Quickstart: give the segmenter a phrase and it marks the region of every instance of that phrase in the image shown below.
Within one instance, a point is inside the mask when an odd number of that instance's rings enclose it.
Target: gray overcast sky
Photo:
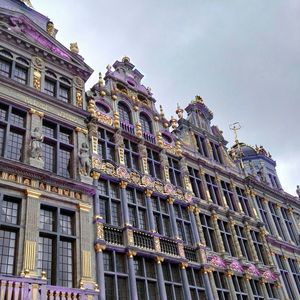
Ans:
[[[87,88],[97,81],[99,71],[105,72],[105,66],[128,54],[133,64],[145,75],[144,84],[151,87],[158,104],[162,104],[167,116],[175,115],[176,101],[184,108],[197,93],[202,96],[206,104],[215,113],[213,123],[223,130],[225,137],[232,146],[233,136],[227,125],[238,120],[242,126],[238,138],[245,143],[263,145],[272,155],[277,162],[279,176],[285,190],[295,195],[296,184],[300,184],[300,143],[299,130],[300,106],[299,102],[300,88],[300,0],[164,0],[109,0],[76,0],[55,0],[49,1],[31,0],[35,9],[51,18],[58,30],[57,39],[68,48],[70,42],[78,41],[80,53],[95,71],[88,83]]]

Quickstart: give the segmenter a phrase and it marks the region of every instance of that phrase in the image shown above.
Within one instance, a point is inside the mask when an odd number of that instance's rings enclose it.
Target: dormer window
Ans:
[[[116,86],[117,88],[117,89],[123,93],[127,94],[127,90],[126,87],[119,83],[118,82]]]
[[[129,107],[123,103],[119,103],[118,106],[119,115],[120,121],[126,123],[131,124],[131,113]]]
[[[9,52],[3,50],[1,51],[0,52],[0,75],[4,76],[8,78],[11,76],[12,65],[12,61],[13,57]]]
[[[143,133],[152,133],[152,129],[151,122],[149,118],[146,114],[142,113],[140,115],[140,121]]]

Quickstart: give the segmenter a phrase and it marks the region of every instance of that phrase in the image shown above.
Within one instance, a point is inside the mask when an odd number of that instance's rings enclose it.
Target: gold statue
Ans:
[[[73,42],[75,43],[70,43],[70,51],[76,54],[80,53],[79,52],[79,50],[77,42]]]
[[[28,6],[28,7],[33,8],[32,4],[31,4],[30,0],[20,0]]]
[[[54,37],[55,31],[54,25],[53,22],[49,21],[47,24],[47,29],[46,27],[47,32],[50,36]]]

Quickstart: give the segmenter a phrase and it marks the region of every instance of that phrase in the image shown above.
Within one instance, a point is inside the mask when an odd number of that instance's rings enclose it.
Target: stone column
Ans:
[[[80,288],[87,289],[95,289],[95,279],[94,281],[95,273],[95,269],[91,267],[95,265],[94,258],[94,254],[92,257],[93,249],[93,232],[90,230],[93,226],[92,222],[93,218],[92,211],[92,206],[87,203],[78,203],[79,213],[79,217],[80,235],[79,239],[80,245],[81,269],[80,276]],[[103,238],[103,226],[102,230],[96,238]]]
[[[293,228],[294,234],[295,232],[295,236],[298,236],[300,233],[298,229],[298,226],[295,218],[293,212],[293,208],[289,206],[287,209],[288,215],[291,221],[292,221]]]
[[[209,275],[210,269],[209,269],[205,267],[201,270],[204,284],[206,296],[207,296],[207,300],[215,300],[215,298],[213,292],[213,288],[211,283],[209,279]]]
[[[206,243],[203,231],[201,222],[200,217],[200,208],[196,207],[194,211],[196,223],[197,229],[198,229],[199,237],[201,245],[206,245]]]
[[[177,239],[180,239],[178,232],[177,224],[176,222],[176,218],[174,210],[174,205],[173,207],[174,199],[170,197],[167,199],[168,203],[169,211],[171,223],[173,232],[173,236]]]
[[[230,294],[231,300],[238,300],[236,296],[236,294],[232,278],[233,272],[229,270],[228,269],[225,273],[227,283],[229,291],[230,291]]]
[[[252,204],[256,202],[255,195],[256,195],[254,191],[249,189],[246,185],[244,188],[245,188],[245,195],[247,196],[249,207],[251,211],[252,216],[256,218],[258,218],[258,214],[256,209],[254,205]]]
[[[153,191],[148,189],[146,190],[145,191],[145,196],[146,194],[145,201],[146,201],[147,213],[149,225],[149,230],[152,232],[156,232],[155,222],[154,218],[152,205],[151,196],[153,192]]]
[[[254,262],[259,262],[259,261],[254,244],[252,238],[250,231],[251,229],[248,223],[246,221],[245,224],[244,228],[246,237],[247,237],[248,243],[250,250],[252,258]]]
[[[157,275],[157,280],[158,284],[159,294],[161,300],[167,300],[167,296],[165,287],[164,278],[163,274],[162,265],[161,265],[165,258],[157,256],[155,259],[156,263]]]
[[[197,227],[196,221],[195,218],[194,212],[196,208],[195,206],[191,205],[189,205],[188,208],[189,215],[190,217],[192,232],[193,232],[194,242],[196,245],[197,246],[201,245],[199,234]]]
[[[212,293],[214,298],[212,299],[216,300],[220,300],[219,299],[216,286],[213,274],[213,272],[208,272],[209,277],[210,281],[211,289],[212,287]]]
[[[267,234],[266,230],[262,227],[260,229],[260,237],[262,242],[264,246],[263,249],[263,254],[264,258],[268,265],[273,266],[275,266],[274,265],[271,252],[270,247],[266,239],[266,234]]]
[[[96,264],[97,272],[96,270],[97,276],[97,284],[100,289],[100,293],[99,300],[104,300],[106,299],[105,286],[104,266],[103,259],[103,250],[105,250],[106,246],[98,243],[95,245],[96,257]]]
[[[39,221],[40,203],[40,199],[41,193],[37,191],[31,189],[27,189],[26,192],[27,197],[26,202],[26,211],[25,224],[26,224],[24,232],[24,251],[23,266],[22,273],[24,273],[26,277],[37,277],[37,266],[38,236]]]
[[[137,253],[131,250],[128,250],[127,254],[128,262],[128,266],[129,280],[130,286],[131,300],[138,300],[137,288],[136,284],[136,280],[134,264],[134,258],[133,258],[136,254]]]
[[[123,226],[132,226],[132,224],[130,224],[129,216],[128,205],[128,201],[127,197],[126,188],[128,183],[126,181],[122,181],[120,182],[121,194],[121,203],[122,207],[123,221]]]
[[[285,296],[284,295],[283,289],[281,284],[280,281],[281,280],[277,280],[275,283],[276,293],[277,293],[276,297],[279,299],[284,299]]]
[[[217,213],[213,211],[211,216],[212,220],[212,223],[214,227],[216,236],[217,245],[220,253],[224,254],[225,252],[225,250],[223,242],[220,231],[218,225],[218,217]]]
[[[250,282],[251,276],[250,276],[247,274],[246,273],[243,277],[244,281],[247,291],[247,293],[249,297],[249,299],[253,299],[254,297],[252,290],[252,288]]]
[[[186,267],[188,266],[188,263],[181,263],[180,265],[182,281],[184,297],[185,300],[192,300],[190,291],[189,284],[186,271]]]
[[[243,258],[243,256],[238,239],[235,228],[235,222],[233,218],[231,217],[229,217],[229,226],[233,241],[234,245],[233,244],[236,256],[240,259],[241,258]]]

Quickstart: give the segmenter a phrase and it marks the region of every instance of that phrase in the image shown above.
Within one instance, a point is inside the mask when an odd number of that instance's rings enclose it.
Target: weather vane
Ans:
[[[238,138],[237,131],[241,129],[241,126],[239,122],[235,122],[235,123],[229,125],[229,128],[234,132],[235,138],[235,143],[237,144],[239,143]]]

